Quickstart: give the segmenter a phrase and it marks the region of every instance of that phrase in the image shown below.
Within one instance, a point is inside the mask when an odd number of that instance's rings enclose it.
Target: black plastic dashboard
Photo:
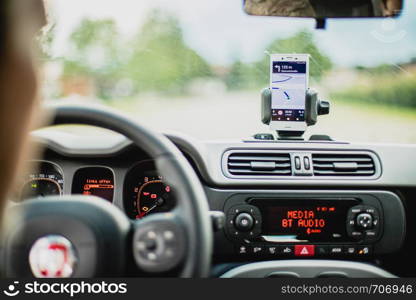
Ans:
[[[240,265],[249,262],[301,258],[302,250],[306,258],[327,258],[370,262],[384,267],[391,272],[400,276],[414,276],[414,269],[408,264],[411,259],[411,240],[415,235],[413,223],[416,204],[412,200],[416,192],[416,145],[372,145],[337,142],[275,142],[250,140],[242,141],[218,141],[204,142],[174,134],[167,134],[169,138],[178,146],[193,166],[204,185],[211,210],[224,212],[226,216],[226,227],[215,234],[214,262],[218,265]],[[63,182],[61,187],[63,194],[85,193],[85,184],[97,187],[101,184],[113,187],[112,195],[106,198],[132,218],[143,217],[141,208],[149,209],[156,200],[165,201],[160,211],[169,210],[174,206],[174,194],[155,170],[148,154],[132,146],[128,140],[116,134],[91,138],[76,134],[62,133],[53,128],[34,133],[33,141],[45,148],[42,160],[56,164],[62,171]],[[373,239],[355,238],[346,229],[350,220],[356,221],[360,213],[371,216],[372,227],[378,230],[349,230],[363,235],[374,234]],[[235,223],[239,213],[246,213],[259,223],[248,230],[236,230]],[[295,224],[284,232],[271,225],[267,218]],[[327,172],[325,159],[336,159],[331,162],[336,168],[323,176],[314,170],[320,167]],[[318,230],[316,235],[309,239],[304,236],[309,231]],[[236,174],[230,174],[228,166],[237,166]],[[346,155],[352,157],[355,161],[342,162]],[[340,211],[339,215],[331,217],[329,210]],[[230,160],[230,154],[238,153],[236,160]],[[268,205],[275,215],[269,217]],[[138,205],[138,194],[143,200]],[[339,224],[343,226],[341,231],[336,229]],[[298,169],[297,159],[301,161]],[[343,237],[336,241],[338,235]],[[322,212],[323,208],[329,212]]]

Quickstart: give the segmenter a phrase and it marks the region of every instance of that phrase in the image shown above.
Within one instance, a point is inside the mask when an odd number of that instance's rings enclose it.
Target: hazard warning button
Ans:
[[[315,254],[315,245],[295,245],[295,256],[314,256]]]

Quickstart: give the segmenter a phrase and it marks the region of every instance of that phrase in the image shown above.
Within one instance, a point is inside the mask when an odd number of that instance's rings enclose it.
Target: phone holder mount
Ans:
[[[306,93],[305,104],[305,119],[307,126],[314,126],[317,122],[317,117],[320,115],[325,115],[329,114],[330,108],[330,102],[318,98],[318,94],[315,90],[311,89],[307,89]],[[270,88],[264,88],[261,93],[261,119],[264,124],[269,125],[271,121],[272,117],[272,113],[271,106],[272,96]],[[277,136],[279,140],[303,140],[302,136],[304,133],[304,131],[277,131]]]

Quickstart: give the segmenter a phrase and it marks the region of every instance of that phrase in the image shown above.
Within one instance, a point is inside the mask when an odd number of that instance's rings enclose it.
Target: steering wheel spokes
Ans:
[[[164,275],[187,277],[204,277],[209,275],[212,251],[212,232],[208,204],[203,188],[195,172],[178,148],[164,136],[149,130],[125,116],[101,107],[68,105],[52,107],[51,114],[55,117],[52,125],[65,124],[81,124],[102,127],[124,135],[153,158],[159,173],[174,187],[178,202],[173,212],[152,214],[140,220],[130,221],[122,211],[106,201],[95,197],[78,195],[68,195],[29,200],[13,207],[5,214],[11,217],[3,236],[3,271],[7,277],[26,277],[53,274],[56,278],[61,275],[79,277],[129,276],[139,274]],[[40,261],[43,253],[56,250],[56,263]],[[137,267],[131,268],[129,262],[135,261]],[[70,251],[71,257],[66,256]],[[44,266],[51,269],[44,270]]]
[[[170,271],[176,268],[182,263],[185,256],[187,247],[186,242],[186,233],[180,220],[174,211],[167,213],[159,213],[151,215],[134,224],[135,229],[132,242],[134,259],[140,270],[151,273],[160,273]]]

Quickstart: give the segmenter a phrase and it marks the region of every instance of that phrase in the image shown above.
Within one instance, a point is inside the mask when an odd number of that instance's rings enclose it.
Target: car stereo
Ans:
[[[355,197],[333,194],[304,196],[300,195],[286,196],[282,194],[276,197],[260,197],[234,198],[239,201],[230,201],[226,212],[226,223],[225,232],[228,239],[234,246],[234,253],[241,255],[250,255],[262,258],[267,256],[284,257],[290,255],[298,257],[346,255],[351,256],[371,256],[377,244],[384,245],[389,236],[383,236],[384,221],[384,211],[380,201],[376,198],[368,195]],[[377,252],[384,252],[384,248],[376,247]]]

